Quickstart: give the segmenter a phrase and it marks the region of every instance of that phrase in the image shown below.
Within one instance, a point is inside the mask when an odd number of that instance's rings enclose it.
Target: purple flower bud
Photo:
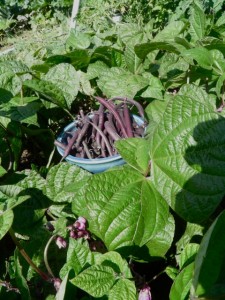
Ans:
[[[148,285],[144,285],[146,286],[144,287],[140,290],[138,300],[150,300],[152,299],[151,295],[150,288]]]
[[[84,223],[77,221],[73,224],[74,228],[75,228],[79,230],[85,230],[86,228],[86,227],[85,223]]]
[[[54,286],[57,292],[58,292],[59,289],[61,284],[61,280],[58,278],[54,278],[53,281]]]
[[[56,238],[56,245],[60,248],[58,249],[65,248],[67,247],[67,243],[66,243],[65,239],[59,236]]]
[[[70,237],[75,239],[78,238],[77,233],[78,232],[76,232],[72,230],[71,232],[70,230]]]

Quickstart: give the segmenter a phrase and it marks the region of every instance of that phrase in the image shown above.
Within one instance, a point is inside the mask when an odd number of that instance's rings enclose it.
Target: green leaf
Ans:
[[[136,288],[134,282],[131,281],[125,278],[120,278],[112,288],[109,293],[109,295],[108,299],[111,300],[125,300],[123,299],[135,300],[137,299],[136,292]]]
[[[94,263],[94,255],[91,251],[89,247],[88,242],[82,239],[74,239],[70,238],[69,241],[69,247],[68,247],[66,263],[63,267],[60,272],[60,277],[63,278],[70,268],[74,271],[75,275],[78,275],[81,271],[90,266]]]
[[[203,103],[208,103],[212,105],[212,109],[216,110],[216,97],[213,95],[206,92],[204,88],[193,84],[183,84],[178,93],[179,95],[188,96],[188,97],[193,99],[193,100],[197,99],[197,100],[202,102]],[[212,99],[209,101],[210,97]]]
[[[203,235],[204,227],[200,225],[192,223],[187,223],[186,228],[184,233],[180,239],[176,244],[177,248],[177,253],[178,253],[182,252],[185,247],[190,243],[200,243],[201,240]]]
[[[1,165],[0,167],[0,177],[1,177],[7,173],[7,172]]]
[[[0,116],[6,117],[12,120],[27,124],[38,125],[37,118],[37,114],[36,116],[37,111],[39,111],[42,106],[41,102],[37,101],[30,102],[28,103],[21,103],[23,100],[21,100],[21,99],[16,97],[11,99],[8,103],[1,105],[0,106]],[[26,102],[26,100],[24,98],[24,102]]]
[[[22,84],[25,86],[39,93],[45,97],[46,99],[63,108],[67,108],[67,103],[63,92],[57,85],[52,83],[48,81],[42,80],[32,79],[34,80],[27,80]]]
[[[224,148],[225,139],[223,137],[223,132],[225,124],[225,120],[212,110],[211,104],[205,103],[183,96],[175,96],[168,103],[164,112],[163,116],[154,131],[151,141],[150,151],[152,171],[151,179],[156,188],[167,201],[175,211],[185,219],[194,222],[199,222],[208,218],[213,212],[221,201],[224,194],[225,175],[224,172],[225,165]]]
[[[73,66],[69,64],[65,63],[61,63],[51,68],[46,75],[44,75],[43,79],[57,86],[57,88],[61,90],[61,92],[66,100],[67,106],[69,108],[71,108],[71,106],[74,100],[78,93],[79,89],[79,76],[77,72]]]
[[[14,218],[13,212],[12,210],[8,210],[5,212],[0,211],[0,240],[1,240],[11,227],[13,222],[13,216]]]
[[[14,208],[14,220],[13,227],[19,229],[27,227],[38,221],[44,215],[45,211],[49,204],[49,201],[47,197],[43,195],[42,190],[45,184],[45,180],[37,173],[35,171],[25,170],[27,171],[18,172],[10,176],[0,187],[0,199],[4,200],[0,207],[4,207],[8,210]]]
[[[90,267],[71,280],[71,283],[83,290],[87,292],[89,294],[94,297],[100,297],[108,293],[111,288],[115,282],[116,280],[116,276],[113,269],[109,267],[106,266],[96,265]]]
[[[47,196],[50,199],[55,202],[71,202],[73,199],[73,194],[64,190],[64,186],[65,187],[71,184],[72,185],[76,186],[76,182],[82,181],[91,176],[92,175],[88,172],[74,165],[73,165],[66,163],[61,163],[51,168],[48,174],[46,179],[47,183],[45,187],[44,192]]]
[[[147,87],[148,83],[147,79],[140,75],[135,75],[128,72],[121,68],[111,68],[108,72],[102,73],[97,83],[99,87],[106,96],[110,98],[115,97],[119,95],[123,95],[123,97],[134,98],[138,91],[142,90],[143,88]]]
[[[55,297],[55,300],[62,300],[66,299],[64,298],[66,294],[66,287],[68,282],[68,278],[69,272],[67,272],[67,273],[64,277],[62,282],[61,282],[59,290],[58,289],[57,293]]]
[[[216,219],[210,227],[206,234],[204,236],[200,245],[200,247],[195,260],[195,269],[191,292],[192,295],[196,297],[200,296],[201,297],[211,298],[212,296],[218,299],[224,295],[220,291],[216,289],[217,285],[224,285],[225,275],[224,277],[225,255],[225,242],[224,237],[225,215],[224,210]]]
[[[121,274],[122,274],[122,276],[129,279],[130,278],[132,278],[132,275],[129,267],[128,264],[125,259],[123,259],[119,253],[112,251],[110,251],[106,253],[97,257],[96,264],[99,264],[107,266],[112,267],[116,273]]]
[[[187,300],[190,298],[188,298],[190,291],[192,280],[193,273],[194,269],[194,263],[191,263],[181,271],[175,279],[170,291],[169,298],[171,300]]]
[[[135,52],[139,58],[143,59],[151,52],[155,50],[163,50],[174,53],[179,54],[179,51],[176,46],[175,47],[172,43],[166,42],[151,42],[147,43],[141,44],[135,46]]]
[[[71,30],[70,34],[66,41],[66,48],[70,50],[73,49],[86,49],[90,46],[91,40],[91,39],[90,35],[87,34],[82,32],[78,32],[75,30]]]
[[[89,80],[100,77],[100,76],[104,71],[104,73],[108,71],[109,71],[109,67],[103,62],[101,61],[97,61],[93,63],[91,63],[89,64],[87,70],[87,77]]]
[[[14,256],[15,258],[15,274],[16,284],[19,290],[21,295],[21,299],[24,300],[29,300],[31,299],[31,295],[30,294],[28,285],[26,280],[23,275],[23,270],[19,260],[19,257],[17,251],[16,252]]]
[[[199,244],[189,243],[191,244],[187,244],[186,246],[181,253],[181,254],[176,257],[176,259],[179,265],[179,268],[182,269],[187,265],[194,261],[196,255],[199,249]]]
[[[129,71],[135,74],[137,74],[141,73],[141,70],[143,73],[143,66],[142,61],[135,53],[134,49],[134,45],[129,43],[129,44],[126,45],[126,48],[124,52],[124,57],[127,67]]]
[[[148,247],[151,257],[159,257],[163,258],[166,256],[165,255],[171,246],[174,238],[175,226],[175,224],[174,219],[172,215],[169,215],[167,223],[164,228],[160,231],[152,238],[150,240],[146,245]]]
[[[163,42],[168,41],[173,42],[175,37],[176,37],[180,34],[183,29],[185,25],[182,21],[171,21],[173,22],[168,22],[170,23],[154,37],[154,42],[162,41]]]
[[[22,84],[20,78],[16,75],[10,71],[3,71],[0,67],[0,87],[10,92],[15,96],[19,93],[22,87]]]
[[[156,191],[148,179],[144,177],[134,169],[125,167],[94,175],[90,179],[87,186],[83,189],[77,192],[76,197],[71,205],[74,212],[87,218],[89,222],[90,230],[104,241],[109,250],[123,249],[128,252],[128,247],[133,245],[142,246],[150,240],[158,231],[162,230],[167,222],[168,218],[168,208],[165,202]]]
[[[191,34],[191,38],[194,42],[195,41],[202,39],[205,35],[206,31],[206,17],[204,11],[200,5],[197,2],[193,2],[191,10],[191,14],[189,19],[190,23],[190,28],[189,30]]]
[[[148,173],[149,169],[149,164],[150,160],[149,153],[149,142],[142,138],[128,138],[126,139],[122,139],[115,142],[115,145],[120,154],[125,160],[128,164],[140,172],[144,175]],[[142,153],[142,155],[139,154]]]
[[[30,70],[29,69],[25,64],[20,61],[7,61],[9,60],[0,62],[0,70],[5,71],[10,71],[14,73],[15,74],[21,75],[22,74],[29,73]]]
[[[177,275],[178,275],[178,271],[175,267],[167,266],[165,270],[165,273],[174,281]]]
[[[189,50],[184,50],[181,54],[184,58],[188,58],[187,59],[192,61],[193,59],[197,61],[198,65],[203,68],[210,70],[212,69],[213,61],[213,57],[210,51],[203,47],[195,47],[197,48],[187,49]]]

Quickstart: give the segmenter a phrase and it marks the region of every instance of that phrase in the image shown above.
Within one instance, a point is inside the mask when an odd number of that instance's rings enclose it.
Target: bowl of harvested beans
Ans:
[[[146,125],[144,118],[144,112],[142,107],[139,103],[132,99],[117,97],[110,99],[96,97],[100,104],[98,110],[89,112],[88,114],[84,114],[81,109],[75,120],[66,126],[55,141],[56,147],[63,160],[76,165],[92,173],[99,173],[113,167],[125,164],[125,162],[114,146],[114,142],[120,139],[135,137],[143,137]],[[139,115],[131,113],[130,107],[135,105],[138,108]]]

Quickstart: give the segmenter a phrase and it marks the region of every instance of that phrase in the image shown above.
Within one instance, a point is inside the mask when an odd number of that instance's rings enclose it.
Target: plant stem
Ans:
[[[34,263],[26,252],[17,239],[15,235],[14,229],[10,228],[9,233],[13,241],[17,247],[19,251],[24,258],[33,269],[40,275],[43,280],[48,281],[50,280],[49,276],[40,270]]]
[[[55,237],[57,235],[55,235],[51,236],[51,237],[47,243],[44,250],[44,262],[47,270],[50,275],[54,278],[55,278],[55,277],[49,265],[47,256],[49,245],[50,247],[50,244]]]

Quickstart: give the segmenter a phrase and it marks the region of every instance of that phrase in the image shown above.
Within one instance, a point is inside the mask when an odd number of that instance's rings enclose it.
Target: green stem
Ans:
[[[13,241],[17,247],[19,251],[24,258],[33,269],[41,276],[43,280],[48,281],[50,280],[49,276],[40,270],[34,263],[28,255],[17,239],[15,235],[14,229],[10,228],[9,233]]]
[[[56,236],[57,235],[55,235],[51,236],[51,237],[47,243],[44,250],[44,262],[47,270],[50,275],[54,278],[55,278],[55,277],[49,265],[47,255],[49,247],[52,241]]]

